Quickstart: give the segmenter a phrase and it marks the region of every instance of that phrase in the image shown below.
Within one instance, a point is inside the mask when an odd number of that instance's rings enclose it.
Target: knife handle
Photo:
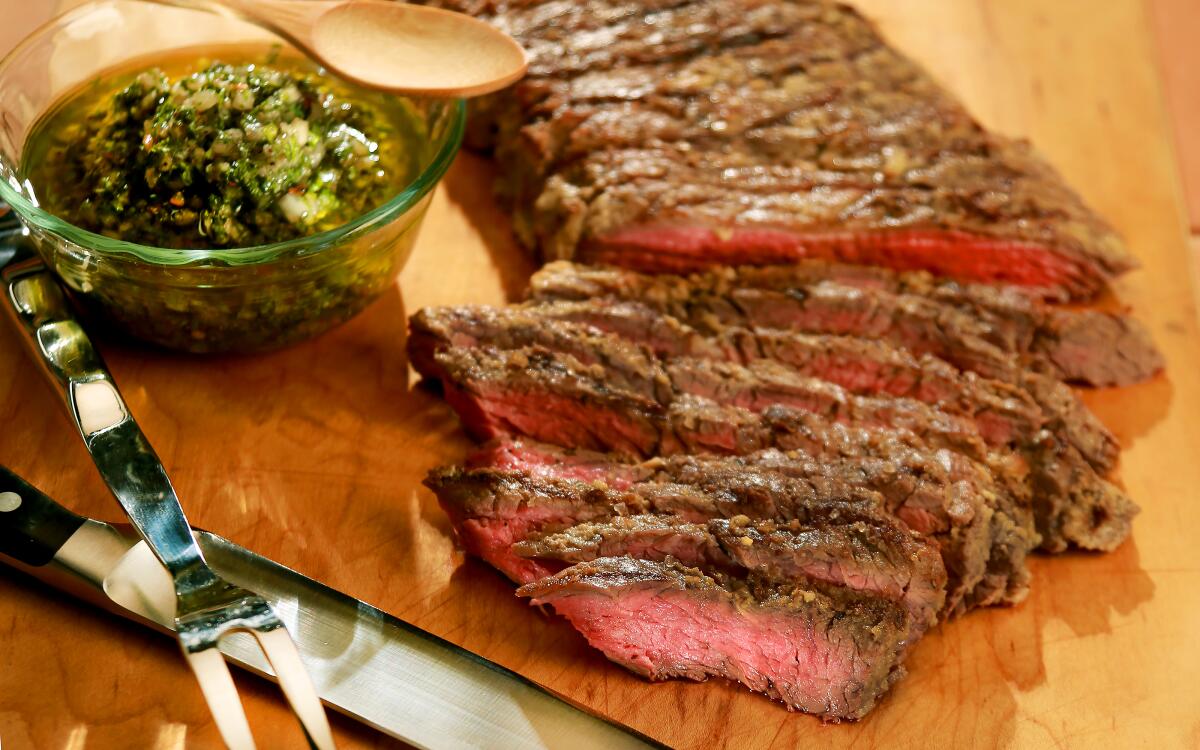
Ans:
[[[64,544],[85,523],[85,518],[75,514],[58,504],[5,467],[0,466],[0,552],[30,566],[39,567],[49,563]]]

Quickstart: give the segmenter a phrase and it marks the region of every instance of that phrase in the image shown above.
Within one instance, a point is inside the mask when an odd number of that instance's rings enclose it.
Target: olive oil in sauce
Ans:
[[[387,202],[409,185],[432,155],[423,120],[410,101],[359,87],[331,76],[303,57],[267,45],[185,50],[139,60],[110,71],[66,96],[33,127],[21,163],[42,208],[84,229],[139,244],[178,248],[236,248],[290,240],[335,228]]]

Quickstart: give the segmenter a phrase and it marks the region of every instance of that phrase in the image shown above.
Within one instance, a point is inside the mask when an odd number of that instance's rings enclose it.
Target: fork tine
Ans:
[[[335,750],[334,739],[323,707],[293,640],[284,626],[265,631],[251,630],[267,657],[283,691],[306,734],[311,745],[319,750]]]
[[[186,658],[195,675],[224,742],[230,750],[255,750],[255,743],[241,702],[228,667],[222,654],[214,646],[195,652],[183,651]]]

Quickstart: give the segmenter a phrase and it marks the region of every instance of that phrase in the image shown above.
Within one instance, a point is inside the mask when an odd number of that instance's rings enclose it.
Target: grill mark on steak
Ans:
[[[672,557],[687,566],[716,570],[733,577],[753,571],[769,581],[784,582],[815,580],[871,593],[902,604],[910,614],[912,629],[908,641],[913,644],[925,630],[935,624],[945,599],[946,572],[937,548],[897,525],[863,523],[804,525],[795,520],[785,524],[770,520],[753,520],[743,516],[711,520],[706,524],[681,522],[674,518],[648,514],[581,523],[563,531],[536,535],[512,546],[516,555],[575,563],[620,556],[662,561]]]
[[[519,130],[532,175],[542,176],[551,171],[581,173],[591,189],[609,188],[631,178],[660,175],[669,166],[690,170],[685,176],[712,186],[723,186],[716,177],[718,168],[743,168],[757,187],[780,175],[800,189],[833,183],[870,187],[872,173],[876,184],[930,189],[929,185],[903,180],[900,174],[882,172],[884,149],[903,148],[908,167],[928,167],[945,160],[985,157],[989,142],[969,117],[933,89],[914,66],[895,62],[888,51],[870,47],[848,48],[840,69],[828,65],[809,41],[794,35],[755,42],[680,64],[651,64],[587,73],[569,79],[540,81],[532,86],[542,98],[525,100],[525,120]],[[866,100],[856,80],[861,69],[879,68],[881,60],[886,64],[887,84],[896,88],[923,88],[924,99],[898,95],[893,91],[876,91]],[[844,106],[858,107],[857,119],[830,127],[833,111]],[[767,144],[763,132],[788,135],[788,150]],[[749,165],[753,158],[775,157],[769,163]],[[942,130],[932,132],[926,124],[937,120]],[[808,76],[813,69],[834,75]],[[707,96],[717,88],[724,96]],[[816,172],[806,176],[797,166]]]
[[[771,488],[774,474],[816,482],[830,494],[851,495],[856,487],[880,493],[889,512],[938,543],[950,577],[945,609],[955,615],[975,606],[1022,601],[1030,581],[1024,558],[1038,544],[1026,496],[1013,496],[1008,490],[997,486],[988,469],[948,450],[932,451],[906,443],[902,432],[851,430],[839,455],[824,455],[817,450],[762,451],[742,456],[670,456],[633,464],[613,455],[566,449],[525,441],[496,443],[468,457],[468,466],[513,470],[541,478],[571,479],[625,490],[637,483],[664,482],[696,486],[709,493],[748,492],[756,485]]]
[[[902,671],[901,664],[908,627],[906,611],[886,599],[813,584],[780,584],[753,577],[744,582],[715,577],[673,561],[661,562],[621,557],[584,562],[517,590],[534,604],[550,604],[558,614],[567,618],[589,643],[617,663],[650,679],[726,677],[797,709],[835,720],[863,717]]]
[[[807,449],[816,453],[839,450],[837,445],[821,446],[821,440],[838,440],[828,429],[829,419],[869,418],[875,426],[899,425],[907,431],[920,430],[913,438],[922,445],[927,439],[937,446],[967,447],[961,425],[921,403],[909,402],[895,408],[858,401],[854,411],[826,410],[823,415],[775,405],[757,413],[688,394],[674,396],[669,405],[610,386],[599,374],[571,357],[534,347],[523,350],[448,349],[434,354],[440,370],[429,375],[441,376],[448,402],[457,410],[467,430],[481,440],[502,436],[526,436],[549,443],[643,456],[694,453],[743,454],[770,447]],[[987,459],[1006,483],[1031,482],[1038,488],[1034,511],[1044,547],[1058,550],[1070,543],[1089,549],[1109,549],[1128,535],[1130,521],[1138,508],[1118,489],[1098,476],[1071,445],[1060,445],[1047,433],[1043,443],[1029,446],[1035,475],[1026,479],[1005,466],[1021,459],[1014,453],[993,453]]]
[[[869,108],[858,101],[858,119],[828,132],[830,113],[858,90],[852,78],[805,81],[803,73],[813,65],[823,66],[809,40],[794,37],[767,41],[678,65],[632,67],[583,75],[568,81],[548,81],[536,88],[543,99],[526,107],[526,123],[498,155],[525,165],[511,189],[517,201],[535,200],[547,190],[547,173],[594,194],[637,181],[677,174],[678,179],[658,182],[660,195],[675,185],[706,186],[709,197],[726,195],[733,184],[759,194],[831,186],[852,187],[866,192],[880,187],[930,194],[930,188],[882,173],[882,154],[902,149],[910,167],[982,156],[987,144],[968,117],[938,103],[936,90],[923,100],[879,94]],[[857,67],[870,66],[877,49],[849,50],[845,72],[853,76]],[[915,68],[894,67],[889,86],[911,86],[919,75]],[[713,87],[728,87],[729,97],[706,96]],[[936,135],[922,124],[937,120],[942,125]],[[857,152],[853,159],[837,158],[850,147]],[[785,138],[790,148],[779,148]]]
[[[585,72],[606,72],[644,64],[669,63],[680,65],[718,49],[727,50],[798,33],[821,33],[817,9],[802,3],[778,3],[767,0],[697,0],[687,3],[656,3],[648,7],[638,4],[593,1],[578,6],[544,3],[531,14],[501,12],[495,19],[521,41],[531,57],[528,79],[568,79]],[[851,55],[856,47],[855,38],[824,33],[819,41],[829,50],[833,45]],[[879,44],[875,38],[865,38],[856,46]]]
[[[726,269],[683,277],[666,275],[650,276],[624,270],[581,266],[564,262],[550,264],[535,274],[530,288],[534,300],[593,300],[605,298],[639,302],[713,334],[732,324],[878,337],[885,336],[917,354],[931,353],[964,369],[1012,382],[1022,370],[1013,360],[1014,356],[1052,375],[1099,386],[1128,385],[1150,377],[1162,368],[1163,360],[1143,327],[1128,317],[1096,311],[1056,310],[1011,289],[941,281],[922,273],[902,273],[837,264],[807,263],[784,267]]]

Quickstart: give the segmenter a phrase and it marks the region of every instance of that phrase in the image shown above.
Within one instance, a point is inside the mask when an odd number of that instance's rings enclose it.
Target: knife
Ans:
[[[325,704],[391,736],[422,748],[601,748],[617,750],[666,746],[572,705],[524,677],[207,531],[194,531],[209,565],[231,582],[260,593],[272,604],[292,633],[303,660]],[[133,529],[75,515],[0,465],[0,561],[52,585],[123,616],[167,632],[174,621],[174,589],[170,575]],[[251,636],[237,633],[221,642],[220,649],[231,663],[271,679],[271,670]]]

